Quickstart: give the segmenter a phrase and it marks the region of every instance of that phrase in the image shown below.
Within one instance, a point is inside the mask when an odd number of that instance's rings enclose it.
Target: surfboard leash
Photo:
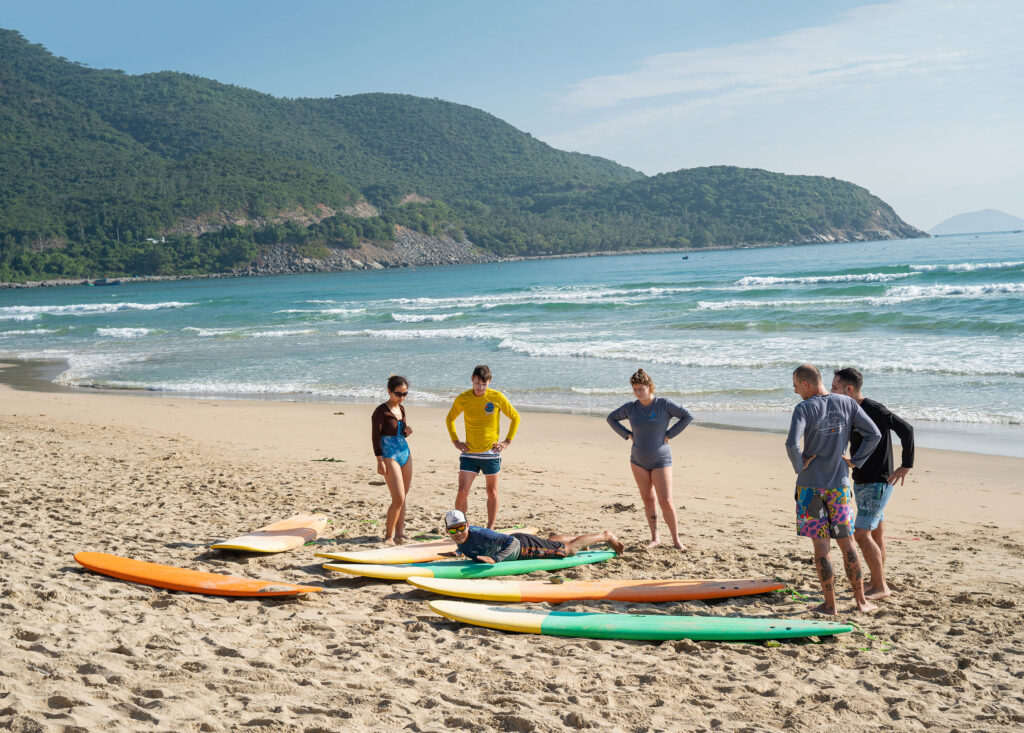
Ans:
[[[849,625],[853,626],[857,631],[865,636],[870,642],[878,642],[880,648],[876,651],[886,652],[890,651],[894,646],[892,643],[884,641],[864,630],[861,626],[856,623],[851,621]],[[874,651],[870,646],[867,647],[859,648],[860,651]]]

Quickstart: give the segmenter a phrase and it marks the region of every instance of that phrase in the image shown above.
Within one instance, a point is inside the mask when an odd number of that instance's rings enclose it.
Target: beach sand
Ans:
[[[151,396],[0,390],[0,728],[27,731],[413,730],[488,729],[522,731],[591,728],[599,730],[1011,730],[1024,725],[1024,528],[1023,460],[918,449],[917,466],[888,509],[890,580],[897,593],[874,614],[856,613],[845,577],[837,578],[841,620],[857,622],[867,633],[776,646],[699,642],[620,642],[519,635],[450,623],[426,608],[431,595],[406,585],[351,578],[323,571],[314,551],[377,547],[388,496],[369,449],[369,405],[199,400]],[[502,472],[500,524],[531,523],[546,531],[614,530],[628,545],[624,558],[561,572],[568,578],[779,577],[799,593],[820,601],[809,541],[794,536],[792,473],[779,435],[691,427],[673,442],[675,486],[686,553],[664,546],[648,552],[646,525],[627,461],[628,447],[599,418],[527,412]],[[290,599],[231,599],[171,592],[99,576],[79,567],[71,556],[84,549],[262,579],[322,585],[326,591]],[[408,407],[415,474],[408,515],[410,532],[436,532],[454,497],[457,457],[443,426],[442,409]],[[334,522],[319,544],[270,557],[211,552],[207,545],[309,510],[327,513]],[[809,616],[806,603],[789,593],[746,598],[656,605],[588,602],[564,604],[562,609],[790,617]],[[471,499],[470,520],[484,521],[484,494],[480,480]]]

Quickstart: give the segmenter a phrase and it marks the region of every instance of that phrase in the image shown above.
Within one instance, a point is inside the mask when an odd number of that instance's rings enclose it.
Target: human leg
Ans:
[[[396,543],[401,544],[405,539],[405,525],[408,493],[411,487],[413,471],[413,464],[411,456],[401,468],[402,478],[404,486],[404,497],[398,517],[396,521],[394,538]]]
[[[487,529],[494,529],[495,525],[498,507],[498,473],[485,475],[485,485],[487,496]]]
[[[872,532],[872,538],[880,549],[882,564],[886,563],[887,556],[886,551],[886,546],[884,538],[884,519],[879,521],[878,525]]]
[[[876,610],[877,606],[869,602],[864,596],[862,571],[854,544],[853,538],[848,536],[836,539],[843,556],[845,570],[853,590],[858,609],[863,612]]]
[[[658,524],[657,501],[653,482],[651,476],[651,471],[631,462],[630,466],[644,506],[645,515],[649,526],[651,537],[649,547],[656,547],[660,542],[659,537]]]
[[[604,531],[600,532],[584,534],[576,536],[558,535],[553,535],[549,539],[565,543],[567,556],[571,556],[595,543],[602,542],[607,542],[616,554],[621,555],[624,551],[624,544],[610,531]]]
[[[834,572],[829,558],[831,542],[829,538],[812,537],[813,544],[814,562],[818,575],[824,598],[824,602],[811,610],[824,614],[835,615],[836,611],[834,584]]]
[[[650,473],[659,504],[674,545],[678,549],[682,550],[686,549],[679,539],[676,510],[674,506],[674,501],[672,487],[672,470],[671,465],[650,470]]]
[[[855,540],[860,548],[870,572],[870,582],[864,589],[865,597],[872,600],[887,597],[892,594],[886,583],[881,550],[874,540],[872,530],[856,529],[854,535]]]
[[[476,472],[460,470],[458,476],[458,485],[457,494],[455,502],[455,508],[468,516],[468,499],[469,493],[476,476]]]
[[[884,538],[881,546],[875,541],[875,536],[882,537],[883,511],[892,493],[892,486],[884,483],[854,484],[854,492],[857,508],[854,537],[863,555],[870,572],[871,582],[864,587],[865,598],[874,599],[888,597],[891,593],[886,583],[884,571]]]
[[[396,540],[396,530],[400,536],[401,531],[397,530],[400,517],[404,518],[406,487],[402,469],[394,459],[384,458],[385,470],[385,481],[391,496],[391,502],[386,513],[384,543],[394,544]]]

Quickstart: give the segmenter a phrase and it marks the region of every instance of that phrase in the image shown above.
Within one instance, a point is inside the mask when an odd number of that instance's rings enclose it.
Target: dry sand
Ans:
[[[425,607],[430,595],[406,585],[348,578],[322,571],[315,550],[376,546],[387,499],[369,448],[368,418],[373,406],[173,399],[132,395],[36,393],[0,388],[0,728],[19,730],[408,730],[490,729],[522,731],[591,728],[606,730],[1011,730],[1024,724],[1024,565],[1024,503],[1020,481],[1024,460],[918,449],[917,467],[889,506],[890,575],[896,594],[875,614],[856,614],[845,578],[839,580],[841,619],[857,622],[875,639],[852,633],[817,643],[784,642],[778,647],[749,644],[594,641],[512,634],[449,623]],[[627,463],[627,446],[598,418],[527,413],[502,473],[502,523],[533,523],[546,530],[614,529],[630,548],[622,559],[563,572],[570,578],[780,577],[805,596],[818,598],[810,545],[793,534],[793,478],[779,435],[691,427],[674,442],[676,499],[688,552],[643,549],[647,530]],[[91,574],[72,561],[84,549],[188,567],[325,586],[324,592],[293,599],[237,600],[164,591]],[[408,524],[412,533],[434,531],[453,498],[457,456],[443,429],[443,411],[409,405],[415,473]],[[208,545],[296,513],[316,510],[331,515],[334,524],[319,544],[279,555],[254,557],[208,551]],[[743,599],[651,605],[587,602],[564,605],[565,609],[792,617],[807,615],[806,605],[792,595],[777,593]],[[471,519],[481,520],[485,500],[480,486],[471,499]]]

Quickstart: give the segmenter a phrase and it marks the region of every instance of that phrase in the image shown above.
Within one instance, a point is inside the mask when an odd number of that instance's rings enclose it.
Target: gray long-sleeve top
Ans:
[[[855,466],[861,466],[870,456],[881,439],[880,431],[856,401],[846,395],[829,394],[814,396],[803,401],[794,408],[789,433],[786,440],[786,448],[797,477],[797,486],[821,488],[837,488],[844,484],[849,468],[842,457],[854,429],[862,436],[861,444],[851,459]],[[807,468],[803,468],[805,457],[816,456]]]
[[[667,437],[671,440],[684,430],[694,418],[693,414],[684,407],[670,399],[655,397],[651,404],[644,406],[637,400],[626,403],[608,415],[606,419],[613,430],[626,440],[632,435],[633,443],[631,454],[632,461],[640,465],[651,465],[671,455],[670,448],[663,440]],[[628,418],[632,430],[625,428],[620,422]],[[669,423],[673,417],[678,419],[670,428]]]

